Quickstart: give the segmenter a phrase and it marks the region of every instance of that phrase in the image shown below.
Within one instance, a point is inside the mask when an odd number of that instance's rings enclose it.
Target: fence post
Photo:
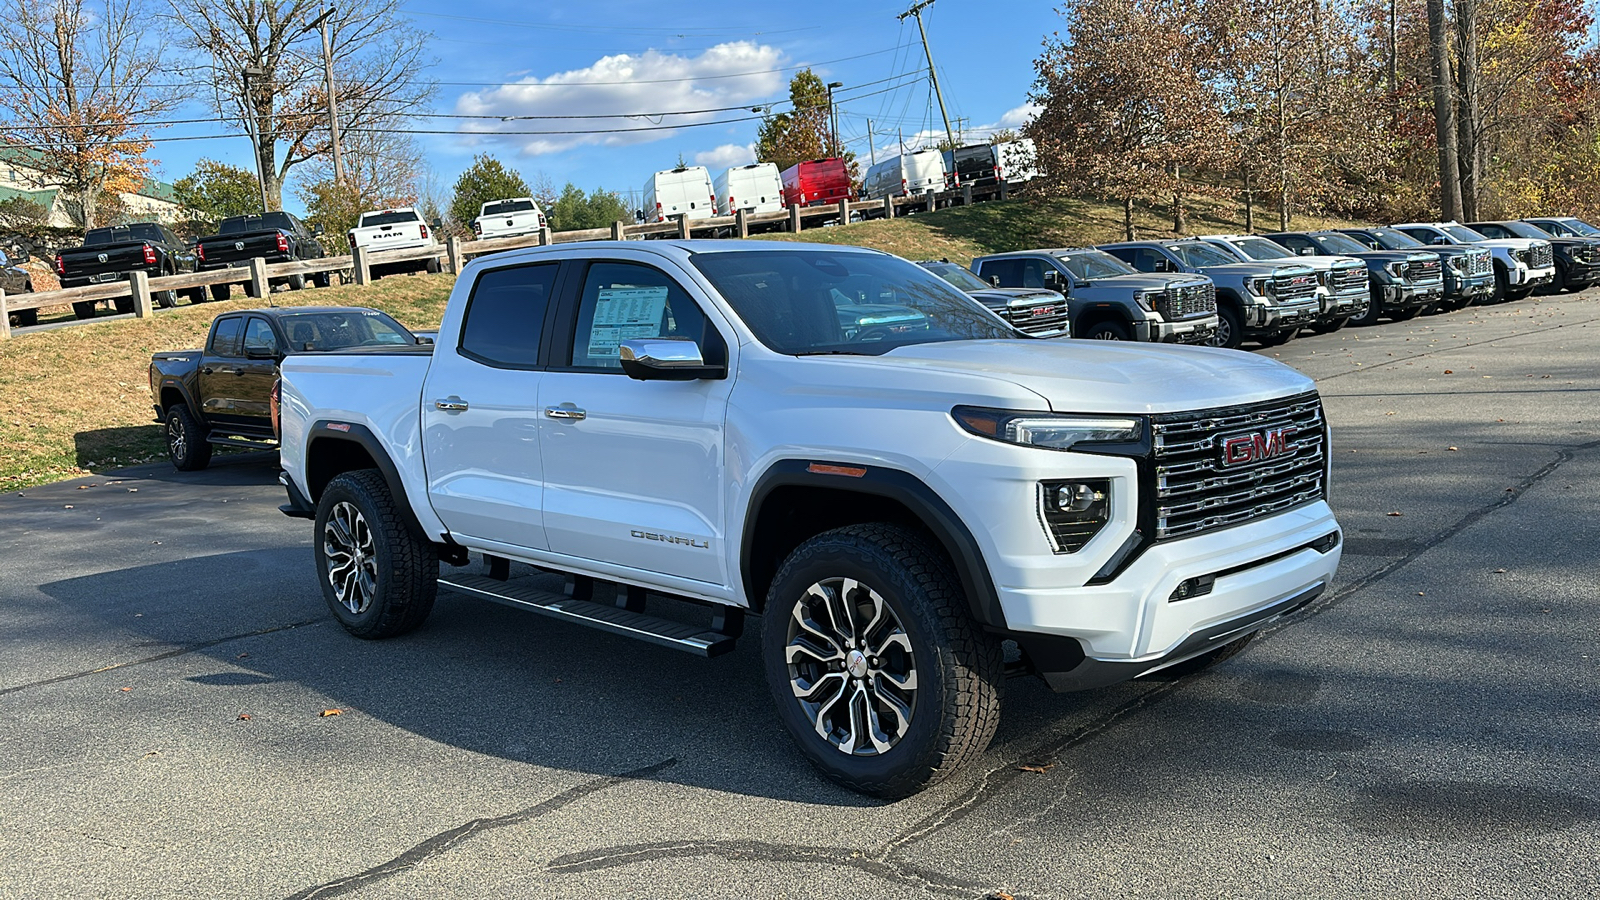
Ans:
[[[677,238],[686,240],[691,237],[691,231],[687,214],[678,217],[677,221],[678,227]]]
[[[789,208],[790,212],[790,231],[793,233],[799,233],[802,229],[802,225],[800,207],[797,203],[791,203]]]
[[[542,227],[539,231],[539,246],[548,246],[553,243],[553,239],[551,229],[547,227]]]
[[[1008,199],[1008,182],[1003,179],[999,181],[998,190],[998,199],[1003,201]]]
[[[12,336],[9,321],[9,313],[4,291],[3,287],[0,287],[0,340],[8,339]]]
[[[738,239],[745,239],[749,237],[749,232],[746,209],[740,208],[735,211],[736,227],[736,231]]]
[[[365,246],[357,246],[352,249],[352,266],[354,283],[358,285],[367,285],[371,283],[371,274],[368,259],[368,252]]]
[[[271,288],[264,258],[257,257],[250,260],[249,269],[250,273],[249,296],[258,299],[262,299],[270,296]]]
[[[614,241],[621,241],[625,240],[625,223],[621,220],[617,220],[611,224],[611,239]]]
[[[133,271],[128,273],[129,288],[136,318],[148,318],[153,315],[153,311],[149,288],[149,277],[147,273],[142,271]]]
[[[850,201],[846,198],[840,200],[838,204],[839,224],[846,225],[850,223],[850,212],[849,205]]]
[[[883,199],[883,217],[886,219],[893,219],[895,215],[894,195],[886,195]]]
[[[973,203],[973,189],[971,184],[962,185],[961,200],[963,206],[970,205]]]
[[[458,236],[452,235],[447,238],[446,246],[448,270],[451,274],[459,275],[462,265],[461,242]]]

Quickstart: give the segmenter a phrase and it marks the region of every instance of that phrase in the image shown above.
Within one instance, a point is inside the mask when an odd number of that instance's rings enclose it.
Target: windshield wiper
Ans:
[[[851,350],[815,350],[811,351],[804,351],[793,354],[798,357],[825,355],[873,355]]]

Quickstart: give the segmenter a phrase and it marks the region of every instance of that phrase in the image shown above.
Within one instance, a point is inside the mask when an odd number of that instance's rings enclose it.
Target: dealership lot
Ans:
[[[284,518],[271,459],[239,456],[192,475],[159,465],[0,496],[0,617],[0,897],[831,896],[1111,896],[1590,895],[1600,888],[1600,790],[1595,783],[1600,663],[1590,512],[1600,471],[1600,305],[1591,291],[1303,338],[1267,352],[1317,378],[1335,431],[1333,503],[1347,536],[1335,590],[1234,660],[1189,682],[1145,681],[1085,694],[1055,695],[1033,680],[1012,680],[1000,733],[982,765],[910,800],[887,805],[839,790],[812,773],[779,729],[753,644],[709,662],[446,594],[426,626],[401,640],[354,641],[330,619],[312,576],[309,523]]]

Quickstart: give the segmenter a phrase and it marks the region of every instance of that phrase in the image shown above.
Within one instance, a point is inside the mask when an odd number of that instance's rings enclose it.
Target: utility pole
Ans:
[[[873,134],[873,127],[872,120],[867,119],[867,129],[869,141],[869,165],[875,165],[875,146]]]
[[[896,19],[903,21],[907,16],[915,17],[918,25],[928,64],[930,79],[935,93],[951,147],[955,149],[956,143],[937,78],[922,19],[920,14],[923,9],[931,5],[935,0],[921,0],[906,12],[899,15]]]
[[[265,181],[265,173],[261,156],[261,144],[258,133],[258,122],[251,81],[251,77],[265,77],[265,69],[259,66],[248,66],[241,69],[244,82],[247,132],[251,140],[255,158],[263,213],[268,212],[268,196]]]
[[[335,13],[335,8],[330,7],[316,20],[312,23],[312,27],[320,27],[325,66],[327,101],[335,179],[336,186],[342,187],[345,180],[341,154],[339,126],[331,49],[331,41],[328,21]]]

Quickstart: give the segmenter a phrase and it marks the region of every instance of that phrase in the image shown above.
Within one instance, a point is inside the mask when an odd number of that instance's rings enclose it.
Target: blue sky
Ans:
[[[841,138],[864,160],[868,157],[867,120],[872,119],[879,154],[897,146],[900,131],[911,146],[944,129],[930,90],[915,20],[896,21],[910,2],[815,0],[804,5],[705,0],[693,5],[596,0],[541,4],[488,0],[469,5],[441,0],[404,0],[399,9],[434,37],[429,46],[438,63],[428,74],[441,82],[433,112],[481,115],[615,115],[690,110],[721,110],[679,117],[566,120],[575,128],[640,128],[697,122],[721,124],[599,135],[516,135],[487,133],[420,136],[419,141],[439,183],[448,188],[477,152],[490,152],[531,180],[543,173],[554,182],[635,192],[650,173],[685,159],[714,171],[748,161],[759,122],[749,108],[786,98],[788,81],[798,67],[810,66],[827,81],[840,81]],[[1019,126],[1028,116],[1027,95],[1041,41],[1059,22],[1049,2],[940,0],[922,12],[952,124],[970,137],[997,126]],[[202,155],[250,168],[249,141],[242,138],[157,143],[158,176],[168,181],[184,176]],[[421,119],[413,127],[511,131],[554,129],[550,121]],[[156,135],[170,138],[186,133],[173,127]],[[286,190],[286,206],[299,206]]]

